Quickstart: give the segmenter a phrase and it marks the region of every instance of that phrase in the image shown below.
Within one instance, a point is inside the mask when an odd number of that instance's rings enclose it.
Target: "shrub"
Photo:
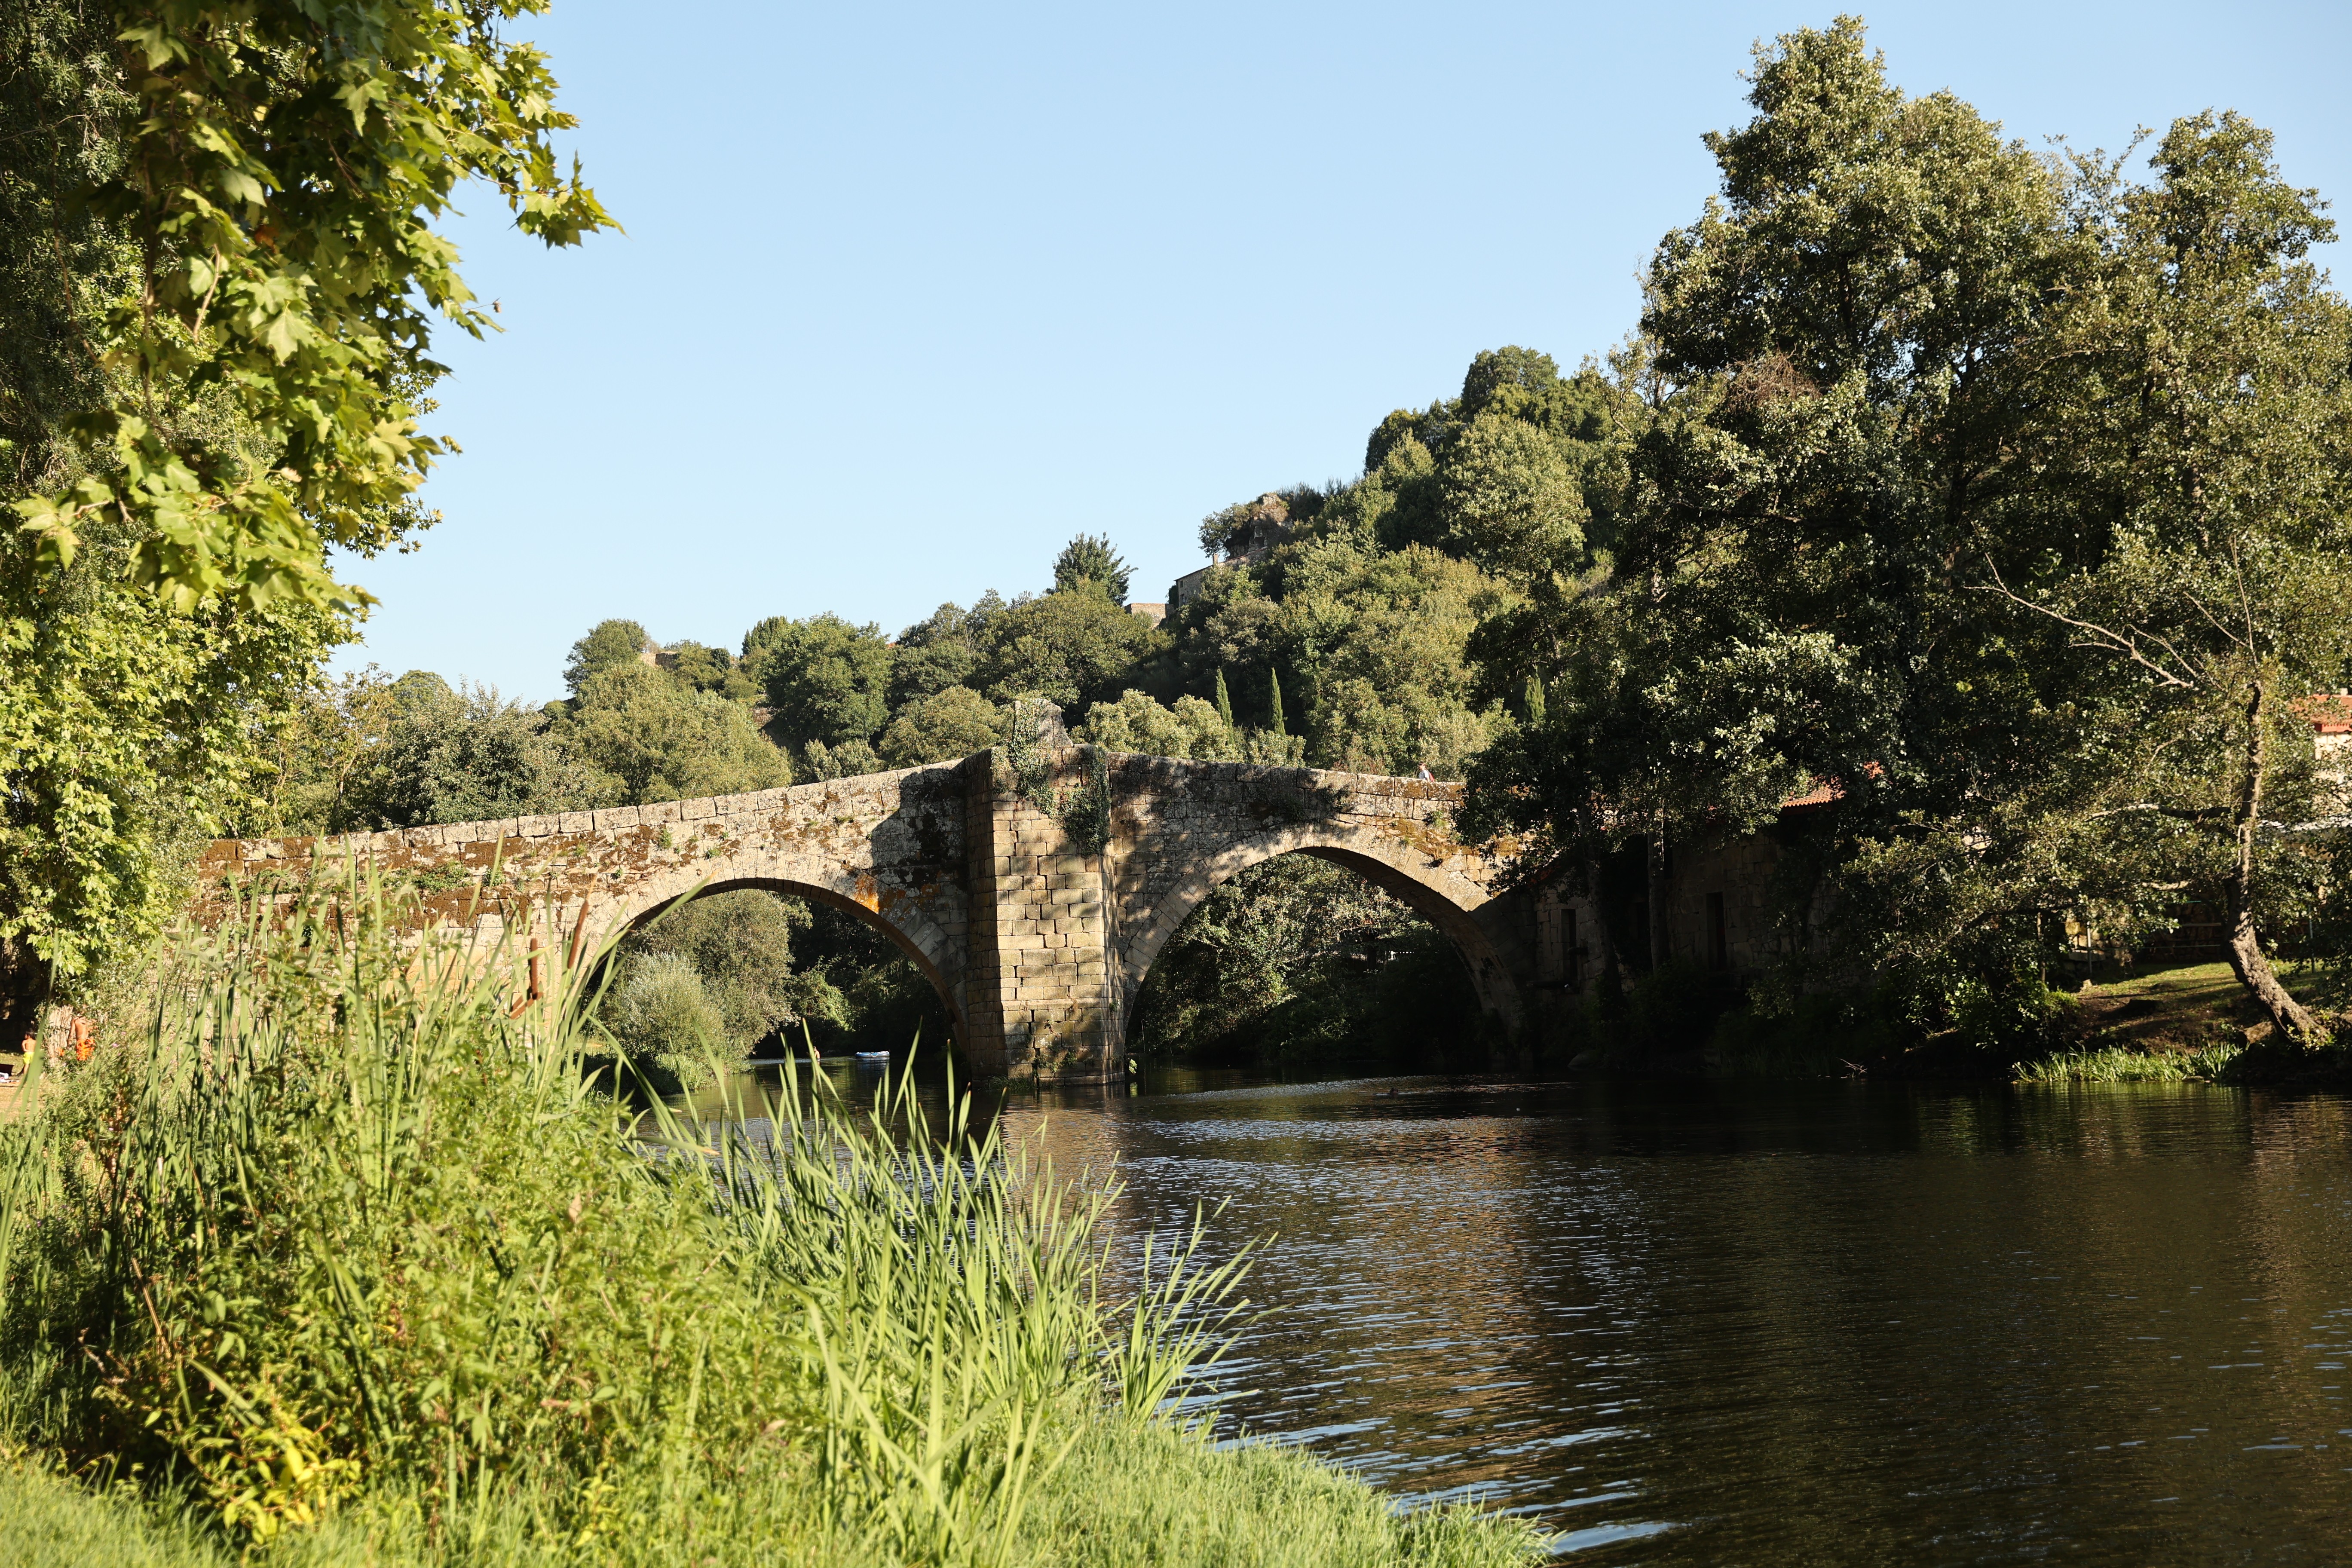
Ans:
[[[729,1037],[726,1017],[719,1003],[711,997],[692,959],[680,952],[644,952],[625,961],[622,977],[603,1003],[600,1018],[623,1055],[663,1089],[700,1082],[740,1059],[742,1052]]]

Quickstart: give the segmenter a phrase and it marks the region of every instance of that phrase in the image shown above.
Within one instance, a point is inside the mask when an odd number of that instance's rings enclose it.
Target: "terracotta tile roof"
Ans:
[[[2310,721],[2316,735],[2333,735],[2352,733],[2352,694],[2318,694],[2300,700],[2290,705]]]
[[[1782,810],[1825,805],[1842,797],[1844,793],[1842,780],[1819,780],[1806,792],[1783,800]],[[1866,776],[1876,778],[1883,775],[1883,766],[1874,762],[1864,764]]]

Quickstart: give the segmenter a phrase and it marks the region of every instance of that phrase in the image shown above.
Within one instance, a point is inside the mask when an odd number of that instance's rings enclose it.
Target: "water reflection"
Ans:
[[[1231,1363],[1235,1423],[1310,1445],[1406,1495],[1481,1495],[1543,1516],[1582,1563],[1732,1563],[2335,1562],[2352,1546],[2352,1426],[2343,1405],[2352,1318],[2352,1102],[2181,1085],[1937,1092],[1850,1085],[1646,1085],[1459,1079],[1277,1083],[1227,1077],[1168,1078],[1126,1090],[1004,1098],[997,1114],[1066,1169],[1118,1163],[1128,1182],[1121,1223],[1166,1229],[1222,1201],[1221,1241],[1278,1233],[1250,1281],[1253,1296],[1279,1307]]]

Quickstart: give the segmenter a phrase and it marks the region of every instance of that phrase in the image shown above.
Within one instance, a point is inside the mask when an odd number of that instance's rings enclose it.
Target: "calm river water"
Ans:
[[[1234,1423],[1307,1446],[1407,1497],[1480,1497],[1542,1518],[1574,1561],[1614,1564],[2347,1563],[2352,1551],[2352,1100],[2187,1086],[1944,1090],[1841,1084],[1698,1084],[1403,1077],[1289,1083],[1195,1073],[1120,1089],[1005,1099],[1007,1132],[1040,1140],[1064,1171],[1117,1162],[1128,1184],[1125,1223],[1172,1228],[1221,1202],[1220,1239],[1277,1233],[1250,1278],[1250,1295],[1276,1309],[1226,1365]]]

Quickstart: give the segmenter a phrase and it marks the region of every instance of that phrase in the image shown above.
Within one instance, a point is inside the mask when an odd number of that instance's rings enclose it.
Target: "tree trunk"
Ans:
[[[2246,715],[2248,729],[2239,784],[2236,857],[2233,868],[2225,882],[2230,921],[2228,952],[2232,970],[2267,1013],[2278,1033],[2304,1046],[2317,1045],[2322,1034],[2316,1018],[2286,991],[2262,950],[2252,908],[2254,853],[2266,768],[2263,685],[2258,680],[2250,685]]]
[[[1651,968],[1654,970],[1665,964],[1671,956],[1671,928],[1666,863],[1667,848],[1664,819],[1662,812],[1648,843],[1647,866],[1647,915]]]

